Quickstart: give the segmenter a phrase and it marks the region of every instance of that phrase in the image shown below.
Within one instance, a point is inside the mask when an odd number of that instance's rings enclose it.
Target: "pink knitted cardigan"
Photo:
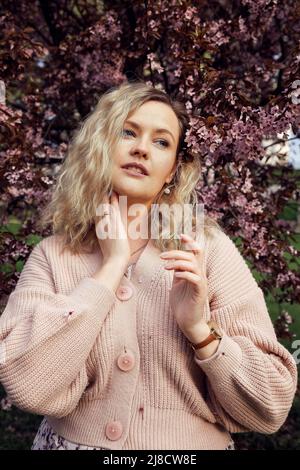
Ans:
[[[12,403],[24,411],[45,416],[54,430],[68,440],[82,444],[117,449],[224,449],[230,440],[230,433],[252,430],[267,434],[276,432],[286,419],[296,390],[297,370],[293,356],[278,342],[268,313],[263,295],[245,261],[231,239],[219,230],[206,240],[204,252],[209,292],[204,318],[215,320],[225,333],[215,354],[206,360],[199,360],[176,323],[168,299],[173,273],[162,269],[166,261],[159,258],[160,251],[149,241],[137,262],[130,280],[124,275],[116,293],[89,276],[102,266],[101,249],[91,254],[72,255],[68,250],[62,252],[62,237],[55,234],[44,239],[33,248],[0,319],[0,379]]]

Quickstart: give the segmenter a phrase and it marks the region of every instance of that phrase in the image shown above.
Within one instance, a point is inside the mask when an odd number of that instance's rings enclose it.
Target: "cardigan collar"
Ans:
[[[161,252],[160,249],[154,246],[153,240],[149,239],[148,242],[136,263],[130,279],[127,278],[124,273],[119,285],[133,285],[136,290],[148,290],[155,277],[165,278],[167,284],[171,289],[174,274],[173,271],[168,271],[163,268],[167,261],[160,258],[159,256]],[[96,270],[100,268],[102,264],[102,254],[100,249],[95,252],[89,254],[83,253],[79,255],[86,269],[87,276],[92,276]],[[207,297],[205,305],[203,318],[207,321],[211,319],[209,299]],[[204,255],[205,261],[207,257],[207,245],[205,245]]]
[[[150,284],[159,271],[163,274],[168,275],[172,275],[172,273],[168,272],[163,269],[164,264],[166,264],[166,260],[162,260],[159,256],[161,252],[159,248],[155,247],[153,242],[150,238],[144,249],[136,262],[130,280],[124,274],[121,283],[124,285],[132,282],[137,288],[140,284],[144,288]],[[97,252],[89,253],[80,253],[80,258],[85,266],[87,271],[88,276],[90,276],[101,267],[103,258],[100,248]]]

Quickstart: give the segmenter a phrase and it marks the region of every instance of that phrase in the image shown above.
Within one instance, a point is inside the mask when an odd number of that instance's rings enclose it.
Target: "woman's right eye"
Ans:
[[[131,135],[135,134],[133,133],[134,132],[128,129],[123,129],[122,132],[124,133],[128,132],[132,134]]]

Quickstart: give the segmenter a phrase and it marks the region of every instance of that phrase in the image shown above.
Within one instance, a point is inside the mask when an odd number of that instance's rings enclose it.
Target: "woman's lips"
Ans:
[[[122,168],[124,172],[125,171],[129,176],[132,176],[140,178],[141,178],[148,176],[142,173],[138,173],[134,168]]]

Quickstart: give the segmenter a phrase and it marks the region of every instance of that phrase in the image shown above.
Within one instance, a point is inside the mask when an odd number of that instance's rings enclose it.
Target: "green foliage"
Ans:
[[[15,217],[14,216],[10,216],[7,224],[3,224],[0,228],[0,232],[3,233],[7,232],[13,235],[18,235],[18,234],[22,228],[22,222]]]
[[[34,246],[41,241],[43,237],[33,234],[31,234],[26,237],[25,242],[28,246]]]

